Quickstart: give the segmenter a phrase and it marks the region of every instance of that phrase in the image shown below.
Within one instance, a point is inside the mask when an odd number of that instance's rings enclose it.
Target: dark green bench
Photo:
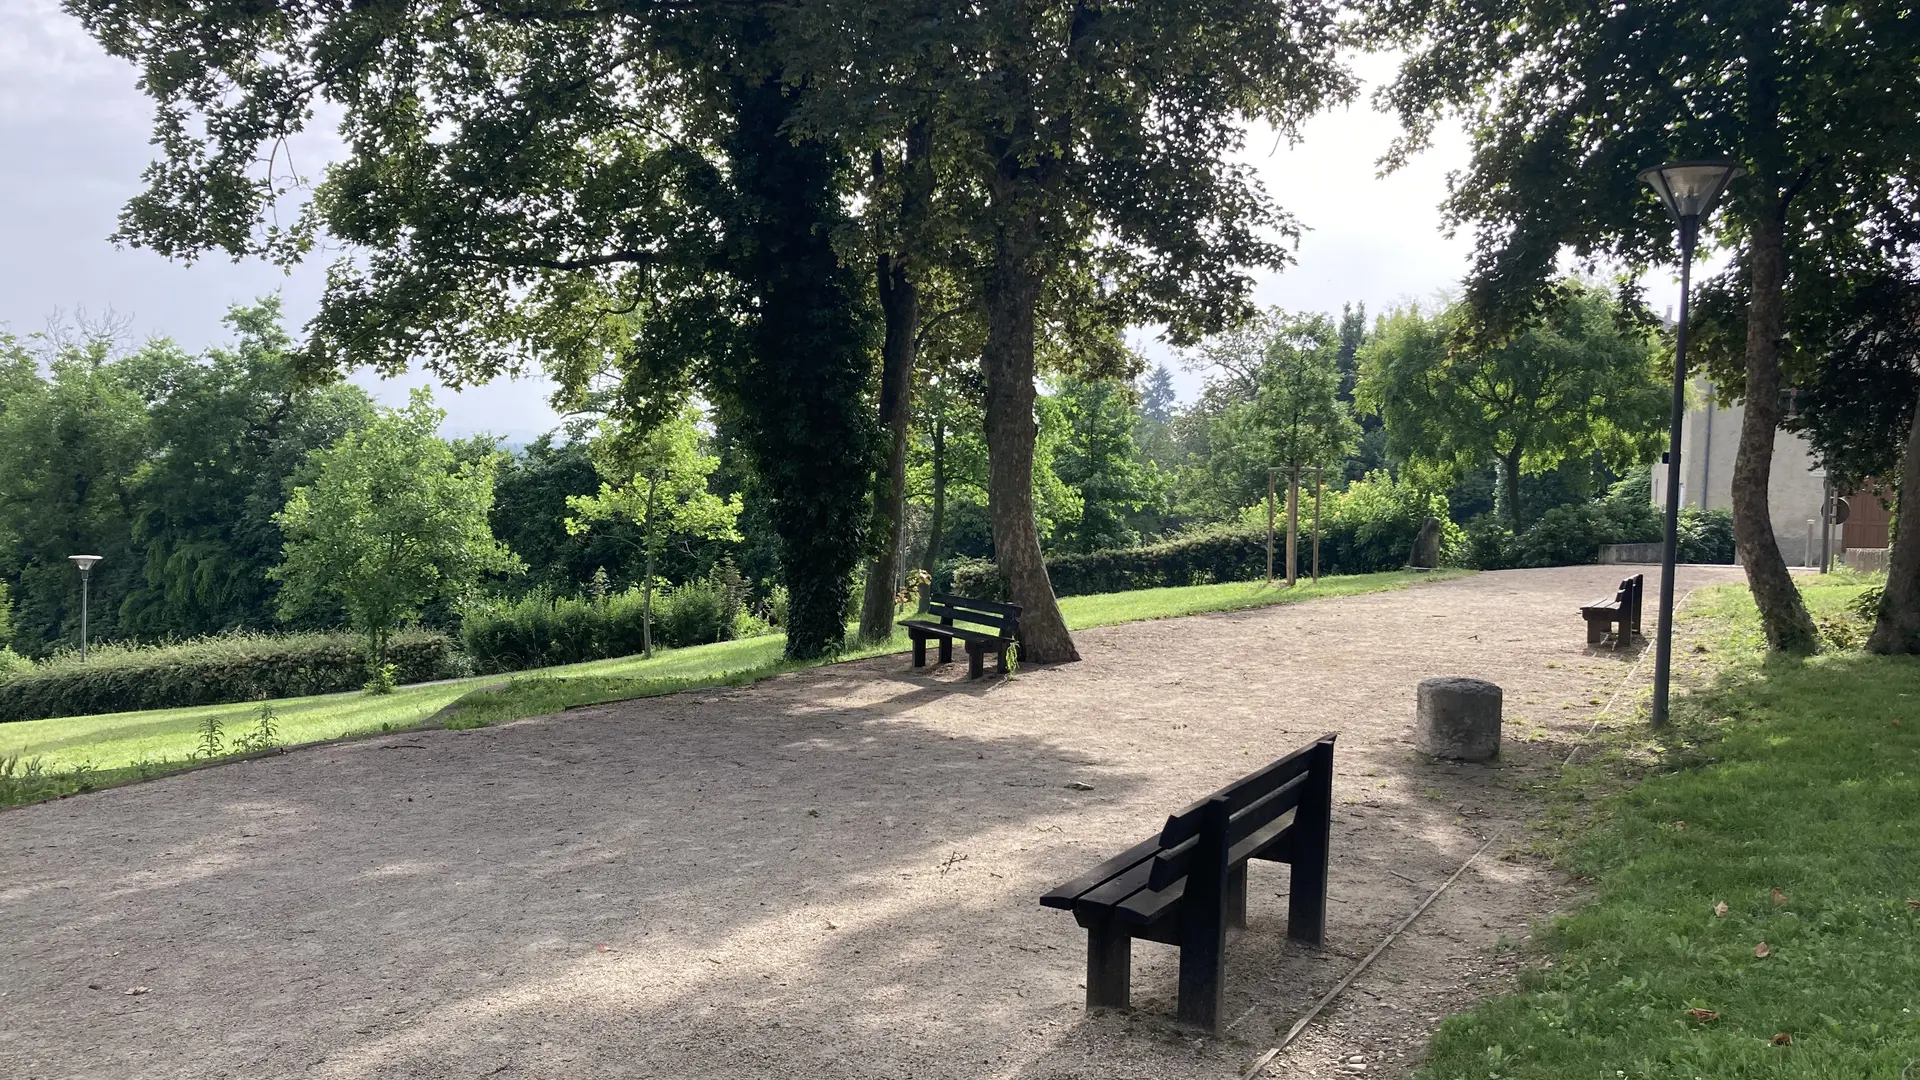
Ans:
[[[1087,1007],[1127,1007],[1129,1000],[1132,939],[1141,938],[1180,948],[1178,1011],[1180,1020],[1217,1031],[1222,1000],[1227,927],[1246,925],[1248,862],[1260,860],[1290,863],[1288,937],[1316,944],[1324,940],[1335,734],[1331,734],[1233,783],[1170,817],[1161,832],[1042,896],[1041,905],[1072,912],[1088,933]]]
[[[907,628],[913,649],[913,666],[925,667],[927,641],[939,641],[939,661],[951,662],[953,642],[957,639],[963,641],[969,657],[969,676],[975,678],[982,676],[984,655],[990,652],[997,654],[999,674],[1007,672],[1007,649],[1017,641],[1021,608],[1015,605],[943,594],[934,594],[924,615],[901,620],[900,625]]]
[[[1601,599],[1582,606],[1580,610],[1587,626],[1587,645],[1601,645],[1610,636],[1614,637],[1614,649],[1626,649],[1641,632],[1644,584],[1644,575],[1637,574],[1622,581],[1611,600]]]

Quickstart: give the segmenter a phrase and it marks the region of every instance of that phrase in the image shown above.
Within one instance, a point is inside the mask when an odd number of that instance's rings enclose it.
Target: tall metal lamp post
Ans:
[[[1677,541],[1677,521],[1680,502],[1681,466],[1680,454],[1685,405],[1686,356],[1690,270],[1701,221],[1708,216],[1732,180],[1746,173],[1737,163],[1721,160],[1698,160],[1667,163],[1643,170],[1637,177],[1652,187],[1680,227],[1681,293],[1676,339],[1666,485],[1665,523],[1651,722],[1655,728],[1666,726],[1668,714]]]
[[[86,661],[88,637],[88,614],[90,583],[90,572],[93,566],[103,558],[98,555],[71,555],[70,559],[80,571],[82,582],[81,643],[81,661]]]

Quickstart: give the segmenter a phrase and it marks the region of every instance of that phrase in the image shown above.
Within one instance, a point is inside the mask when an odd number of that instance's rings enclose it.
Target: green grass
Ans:
[[[1920,1077],[1920,786],[1920,660],[1837,650],[1809,660],[1765,656],[1756,615],[1743,587],[1703,592],[1681,633],[1683,654],[1706,668],[1703,683],[1675,702],[1676,727],[1637,786],[1603,798],[1561,857],[1567,869],[1594,882],[1592,902],[1544,932],[1519,990],[1444,1022],[1422,1076],[1431,1080],[1563,1080]],[[1808,604],[1825,623],[1841,622],[1859,579],[1806,587]],[[1615,765],[1644,754],[1615,742]]]
[[[424,724],[470,727],[556,712],[568,707],[650,696],[715,685],[737,685],[805,666],[783,658],[784,638],[772,635],[661,652],[650,660],[635,656],[543,669],[536,672],[477,677],[448,684],[402,688],[389,695],[335,694],[273,701],[282,745],[294,745],[365,733],[405,729]],[[197,745],[201,725],[210,717],[219,720],[229,740],[253,724],[260,703],[224,705],[0,723],[0,759],[17,756],[10,773],[0,764],[0,807],[180,769]],[[1068,623],[1077,630],[1129,621],[1241,609],[1407,587],[1411,583],[1455,576],[1460,572],[1394,573],[1327,578],[1289,590],[1255,582],[1158,589],[1062,599],[1061,606]],[[907,650],[904,633],[888,642],[847,652],[845,660]],[[38,764],[31,782],[21,779],[30,761]]]

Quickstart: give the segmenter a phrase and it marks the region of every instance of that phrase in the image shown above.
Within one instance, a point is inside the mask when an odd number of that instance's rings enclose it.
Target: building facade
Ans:
[[[1827,496],[1827,478],[1803,436],[1783,430],[1775,434],[1769,490],[1769,508],[1776,540],[1788,565],[1810,566],[1819,564],[1822,505]],[[1697,379],[1690,390],[1694,406],[1685,416],[1681,448],[1681,506],[1731,510],[1731,485],[1744,411],[1743,405],[1720,406],[1714,402],[1712,384]],[[1653,471],[1652,495],[1656,506],[1665,506],[1666,467],[1657,464]],[[1842,528],[1833,526],[1829,550],[1838,554],[1842,544]]]

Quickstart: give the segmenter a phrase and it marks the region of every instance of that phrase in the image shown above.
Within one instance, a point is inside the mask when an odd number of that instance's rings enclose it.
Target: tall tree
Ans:
[[[658,561],[675,538],[738,539],[735,524],[743,507],[739,494],[723,499],[709,491],[708,482],[720,461],[701,447],[698,410],[687,404],[667,420],[641,431],[605,430],[596,444],[596,465],[605,479],[596,494],[569,497],[566,504],[575,516],[565,522],[569,533],[587,533],[597,521],[628,521],[639,530],[644,561],[642,581],[643,652],[652,657],[652,601]]]
[[[984,352],[991,503],[996,558],[1022,611],[1023,655],[1041,663],[1078,659],[1043,565],[1032,500],[1037,312],[1048,283],[1081,257],[1100,267],[1099,279],[1113,286],[1108,308],[1114,319],[1162,323],[1176,340],[1189,340],[1245,313],[1249,266],[1282,264],[1293,223],[1268,204],[1248,168],[1234,160],[1251,117],[1292,134],[1301,120],[1350,93],[1351,82],[1334,57],[1341,35],[1333,3],[1274,0],[1157,0],[1121,6],[1095,6],[1072,0],[990,0],[967,9],[955,22],[958,51],[969,60],[964,77],[945,89],[956,125],[971,134],[972,180],[985,195],[980,238],[987,251],[983,296],[988,330]]]
[[[1383,418],[1390,450],[1458,477],[1491,461],[1499,462],[1512,529],[1525,528],[1519,477],[1552,470],[1568,459],[1599,454],[1622,469],[1652,453],[1669,406],[1653,332],[1631,322],[1604,291],[1570,282],[1564,283],[1546,312],[1498,341],[1472,333],[1472,312],[1461,303],[1429,316],[1411,307],[1389,314],[1361,354],[1357,396],[1362,408]]]
[[[493,537],[488,522],[496,463],[492,456],[457,464],[453,447],[436,434],[445,414],[433,406],[427,390],[416,389],[407,408],[384,411],[367,426],[347,434],[336,445],[313,452],[314,480],[295,489],[276,521],[285,536],[283,561],[272,573],[282,586],[277,602],[289,616],[331,597],[343,602],[354,628],[365,636],[368,667],[378,677],[392,632],[434,599],[456,597],[487,573],[519,571],[520,560]]]
[[[1564,253],[1591,260],[1605,255],[1638,267],[1672,262],[1673,223],[1633,178],[1638,169],[1666,160],[1730,154],[1749,169],[1711,223],[1723,240],[1739,247],[1749,288],[1742,353],[1744,413],[1733,478],[1736,537],[1767,638],[1774,648],[1811,652],[1818,638],[1773,536],[1767,500],[1775,428],[1781,423],[1785,293],[1793,259],[1827,239],[1854,235],[1861,226],[1913,218],[1912,162],[1920,155],[1920,24],[1906,2],[1835,3],[1750,0],[1710,8],[1648,0],[1577,6],[1552,0],[1384,0],[1369,10],[1373,30],[1412,53],[1383,99],[1400,112],[1410,132],[1394,161],[1425,145],[1438,122],[1466,114],[1475,146],[1470,167],[1457,174],[1444,210],[1451,221],[1479,225],[1477,256],[1468,294],[1477,320],[1499,332],[1525,320],[1547,295]]]
[[[798,111],[818,84],[806,62],[842,45],[839,19],[861,14],[817,5],[583,5],[567,0],[491,5],[262,5],[246,0],[72,0],[67,6],[111,53],[134,61],[156,106],[155,137],[161,156],[122,215],[120,239],[186,259],[214,249],[291,261],[307,255],[321,231],[352,251],[333,266],[308,341],[316,368],[426,366],[455,386],[540,362],[575,391],[606,375],[620,387],[610,400],[626,421],[653,421],[639,410],[698,381],[730,414],[762,480],[791,592],[789,651],[811,657],[840,648],[849,582],[868,528],[873,423],[866,392],[871,363],[861,284],[834,246],[848,228],[846,148],[799,121]],[[294,228],[270,227],[268,212],[293,190],[276,149],[317,114],[339,116],[344,157],[329,168]]]
[[[1053,544],[1062,550],[1084,552],[1137,545],[1141,536],[1130,520],[1158,498],[1162,482],[1157,468],[1143,457],[1134,437],[1136,419],[1129,389],[1117,379],[1061,379],[1051,399],[1065,422],[1066,430],[1051,463],[1060,480],[1079,495],[1080,512],[1074,521],[1059,523]]]

